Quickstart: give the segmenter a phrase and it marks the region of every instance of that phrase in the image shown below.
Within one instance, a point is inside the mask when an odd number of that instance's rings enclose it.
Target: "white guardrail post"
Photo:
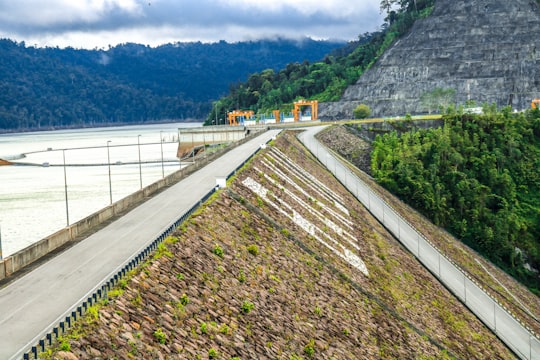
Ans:
[[[314,138],[314,134],[320,130],[320,129],[310,129],[297,136],[300,140],[353,195],[428,269],[517,355],[522,359],[533,360],[540,360],[540,340],[484,290],[468,277],[466,273],[438,250],[435,246],[380,198],[357,176],[340,162],[322,145]]]

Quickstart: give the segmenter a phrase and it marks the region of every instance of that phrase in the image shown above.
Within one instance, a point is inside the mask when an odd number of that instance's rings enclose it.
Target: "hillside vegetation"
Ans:
[[[484,115],[468,115],[452,114],[444,116],[444,128],[406,132],[399,137],[395,131],[379,137],[373,142],[372,162],[372,173],[379,183],[421,212],[438,225],[443,227],[540,294],[540,284],[538,273],[531,272],[530,266],[540,270],[540,111],[532,111],[522,114],[512,114],[508,111],[488,113]]]
[[[90,309],[87,317],[76,324],[74,329],[60,340],[56,349],[48,351],[42,358],[106,359],[111,358],[196,359],[384,359],[513,359],[512,355],[496,337],[406,251],[389,234],[306,150],[291,133],[286,133],[259,154],[228,184],[228,188],[219,192],[160,246],[154,256],[120,283],[120,287],[110,292],[108,301]],[[365,265],[364,269],[356,262],[347,262],[353,253]]]
[[[362,73],[368,68],[400,37],[407,33],[417,19],[428,16],[433,8],[434,0],[383,0],[380,9],[388,14],[381,31],[360,35],[357,41],[351,42],[348,46],[329,53],[323,60],[314,63],[304,62],[292,62],[279,71],[269,69],[250,75],[247,81],[239,83],[231,89],[229,94],[214,103],[211,111],[206,120],[206,124],[211,124],[216,119],[225,119],[227,112],[237,109],[252,110],[260,114],[270,114],[272,110],[278,109],[285,113],[290,112],[293,106],[293,102],[299,99],[311,99],[323,102],[339,100],[347,87],[356,82]]]
[[[124,44],[104,50],[85,50],[31,47],[8,40],[0,40],[0,131],[49,129],[65,127],[87,127],[111,124],[136,123],[170,120],[204,120],[211,107],[211,102],[226,93],[230,85],[245,78],[251,73],[265,69],[280,69],[291,61],[318,60],[343,43],[305,39],[299,42],[282,40],[230,43],[222,42],[210,44],[196,43],[179,43],[160,46],[156,48],[134,44]]]

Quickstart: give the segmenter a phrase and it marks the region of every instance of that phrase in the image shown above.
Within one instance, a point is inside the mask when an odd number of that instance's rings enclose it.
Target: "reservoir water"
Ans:
[[[0,239],[2,255],[6,257],[32,244],[65,227],[103,208],[116,201],[156,181],[180,169],[182,165],[176,156],[179,128],[200,127],[202,123],[173,123],[164,124],[23,133],[0,135],[0,158],[16,162],[11,166],[0,166]]]

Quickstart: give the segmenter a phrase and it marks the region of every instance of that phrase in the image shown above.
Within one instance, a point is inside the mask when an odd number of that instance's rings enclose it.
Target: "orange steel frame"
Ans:
[[[294,103],[294,107],[293,114],[295,123],[296,122],[300,120],[300,111],[302,106],[310,106],[312,111],[311,112],[311,120],[315,120],[318,119],[318,102],[317,100],[309,101],[302,100]]]
[[[275,120],[276,123],[280,123],[281,119],[281,115],[280,110],[273,110],[273,113]]]
[[[252,118],[254,115],[254,111],[250,110],[249,111],[245,111],[235,110],[236,111],[229,112],[228,115],[229,125],[238,125],[237,118],[240,117],[244,117],[248,119]]]

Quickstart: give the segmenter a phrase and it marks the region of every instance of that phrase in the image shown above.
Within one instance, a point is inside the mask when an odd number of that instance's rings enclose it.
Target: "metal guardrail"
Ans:
[[[363,181],[344,165],[329,151],[314,138],[308,139],[306,133],[302,133],[298,137],[304,144],[326,167],[402,244],[445,286],[461,301],[520,358],[529,360],[540,359],[540,341],[534,332],[513,315],[507,308],[490,295],[488,291],[479,284],[426,238],[411,224],[403,218],[388,204],[371,190]]]
[[[148,245],[143,248],[136,256],[120,266],[120,270],[115,270],[112,275],[108,276],[106,280],[95,287],[86,298],[82,300],[62,315],[51,329],[46,331],[45,335],[40,335],[33,341],[23,349],[13,359],[19,358],[21,353],[24,360],[38,359],[39,354],[43,352],[70,329],[74,322],[83,317],[86,313],[88,309],[100,301],[106,299],[109,291],[113,289],[119,282],[123,278],[131,271],[148,258],[169,235],[186,220],[219,189],[215,186],[178,219],[171,224],[163,231]],[[260,147],[230,173],[225,177],[228,179],[233,176],[260,151]],[[273,140],[271,138],[267,143]]]

